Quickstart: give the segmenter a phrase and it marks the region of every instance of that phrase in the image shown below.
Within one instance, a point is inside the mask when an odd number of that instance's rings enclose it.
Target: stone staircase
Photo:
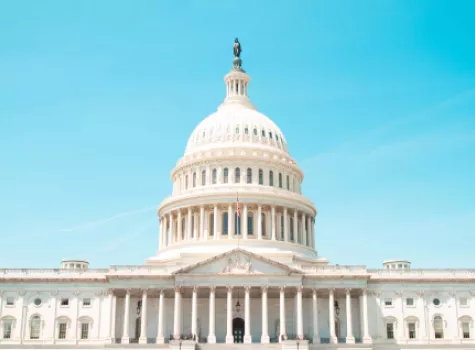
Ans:
[[[276,350],[282,350],[282,345],[278,343],[264,344],[255,343],[251,344],[239,344],[197,344],[196,350],[265,350],[269,349]]]

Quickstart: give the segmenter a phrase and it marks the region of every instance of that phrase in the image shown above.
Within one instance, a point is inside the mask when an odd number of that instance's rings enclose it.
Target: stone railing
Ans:
[[[351,265],[325,265],[327,266],[304,267],[300,268],[303,272],[311,274],[355,274],[367,274],[367,270],[365,266]]]
[[[132,273],[137,274],[168,274],[173,271],[177,269],[177,267],[164,267],[158,266],[136,265],[112,265],[109,270],[106,271],[110,274],[128,274]]]
[[[380,276],[392,278],[390,277],[398,278],[402,277],[406,278],[415,278],[426,277],[430,278],[439,276],[450,277],[475,277],[475,269],[432,269],[427,269],[386,269],[368,269],[368,273],[372,274],[372,277],[377,278]]]
[[[29,275],[33,276],[40,275],[84,275],[99,274],[103,274],[107,273],[110,269],[89,269],[85,270],[81,269],[67,269],[55,268],[51,269],[31,268],[11,268],[9,269],[0,269],[0,276],[5,275]]]

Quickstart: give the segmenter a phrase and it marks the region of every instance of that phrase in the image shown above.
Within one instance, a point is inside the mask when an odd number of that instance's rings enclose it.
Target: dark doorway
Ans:
[[[244,320],[241,318],[234,318],[233,321],[233,331],[234,343],[243,343],[244,327]]]

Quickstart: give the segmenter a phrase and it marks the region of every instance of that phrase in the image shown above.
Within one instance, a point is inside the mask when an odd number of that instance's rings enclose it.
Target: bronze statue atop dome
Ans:
[[[233,48],[234,55],[236,58],[240,58],[240,54],[242,50],[241,47],[240,43],[238,39],[239,38],[236,38],[234,43]]]

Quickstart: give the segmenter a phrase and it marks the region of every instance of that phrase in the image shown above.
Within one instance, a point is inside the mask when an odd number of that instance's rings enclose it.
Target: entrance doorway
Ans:
[[[241,318],[234,318],[233,321],[233,331],[234,343],[243,343],[244,325],[245,324],[243,319]]]

